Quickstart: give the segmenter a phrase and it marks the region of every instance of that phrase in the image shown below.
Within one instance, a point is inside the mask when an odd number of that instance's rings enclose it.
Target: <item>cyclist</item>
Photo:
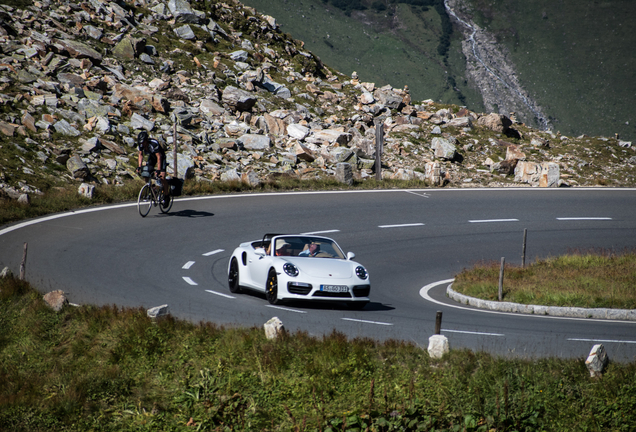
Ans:
[[[164,199],[162,205],[166,209],[170,203],[170,198],[169,194],[170,190],[168,182],[166,179],[166,170],[167,164],[165,152],[163,148],[157,140],[150,138],[146,130],[139,133],[137,140],[138,142],[138,165],[137,172],[140,173],[142,168],[144,154],[148,154],[148,160],[147,164],[151,172],[154,167],[156,167],[157,176],[161,182],[164,195]]]

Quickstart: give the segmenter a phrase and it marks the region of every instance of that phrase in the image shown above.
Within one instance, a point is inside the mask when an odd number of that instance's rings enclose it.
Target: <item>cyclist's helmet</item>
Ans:
[[[139,145],[141,145],[148,137],[148,133],[145,131],[143,131],[139,133],[137,140]]]

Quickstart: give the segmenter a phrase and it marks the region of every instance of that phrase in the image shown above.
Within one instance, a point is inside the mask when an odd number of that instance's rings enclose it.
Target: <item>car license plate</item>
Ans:
[[[321,285],[321,291],[328,292],[338,293],[342,292],[346,292],[350,291],[348,286],[336,285]]]

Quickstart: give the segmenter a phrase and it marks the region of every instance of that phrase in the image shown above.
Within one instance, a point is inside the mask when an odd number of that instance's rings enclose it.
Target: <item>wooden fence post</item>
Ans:
[[[435,330],[435,334],[437,335],[441,334],[442,313],[441,311],[437,311],[436,316]]]
[[[21,280],[25,280],[26,266],[27,253],[28,247],[28,245],[25,241],[24,245],[23,256],[20,266],[20,272],[19,279]]]
[[[375,124],[375,165],[376,181],[382,181],[382,175],[381,158],[383,151],[383,143],[384,135],[383,130],[384,122],[380,119],[376,119]]]
[[[178,176],[177,161],[177,132],[176,115],[175,118],[175,122],[173,125],[173,178],[177,178]]]
[[[503,283],[504,273],[505,257],[501,257],[501,265],[499,277],[499,281],[498,298],[499,301],[502,301],[503,295]]]
[[[525,268],[526,254],[526,247],[527,233],[527,229],[524,229],[523,239],[522,256],[522,269]]]

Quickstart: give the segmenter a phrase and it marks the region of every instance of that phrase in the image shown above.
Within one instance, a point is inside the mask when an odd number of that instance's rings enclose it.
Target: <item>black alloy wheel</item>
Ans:
[[[266,298],[270,304],[275,305],[279,303],[278,296],[277,297],[278,289],[277,276],[275,271],[273,268],[269,273],[266,285]]]
[[[239,267],[236,258],[232,258],[228,275],[228,283],[230,292],[235,293],[240,293],[241,291],[239,275]]]

